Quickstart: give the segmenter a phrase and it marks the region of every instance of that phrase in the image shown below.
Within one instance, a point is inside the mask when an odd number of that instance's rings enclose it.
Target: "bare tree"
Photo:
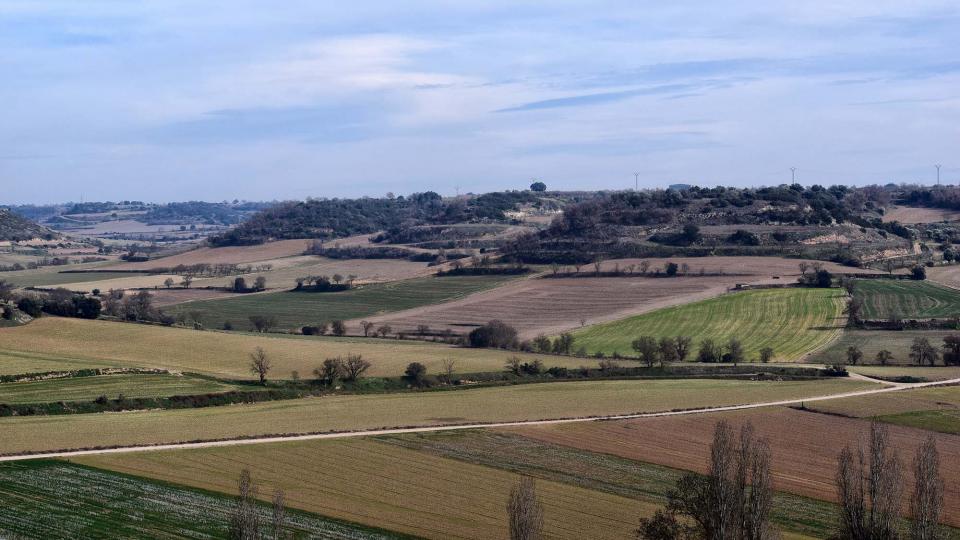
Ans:
[[[346,379],[350,381],[355,381],[361,377],[363,373],[371,367],[371,363],[368,361],[363,359],[361,355],[348,354],[345,362],[343,363]]]
[[[250,364],[250,372],[258,376],[261,385],[266,385],[266,377],[272,366],[268,357],[263,348],[257,347],[254,352],[250,354],[251,363]]]
[[[510,535],[511,540],[537,540],[542,537],[543,521],[543,510],[542,505],[537,495],[535,483],[531,477],[522,477],[516,486],[512,488],[507,506]]]
[[[361,325],[364,335],[364,337],[368,337],[371,331],[375,326],[375,324],[371,322],[367,321],[361,321]]]
[[[839,538],[846,540],[892,540],[897,538],[896,524],[902,489],[902,466],[898,456],[890,447],[887,428],[877,423],[873,423],[870,430],[869,457],[866,456],[862,444],[855,455],[848,445],[839,454],[836,480],[840,507],[840,525]]]
[[[170,288],[175,284],[175,282],[172,277],[167,277],[164,281],[164,286],[169,289]]]
[[[182,279],[181,284],[184,288],[188,288],[192,285],[193,277],[189,275],[185,275]]]
[[[284,536],[284,528],[286,519],[285,510],[285,495],[283,489],[277,488],[274,492],[272,502],[273,502],[272,515],[272,524],[273,540],[281,540]]]
[[[231,540],[261,540],[259,515],[257,511],[256,501],[258,493],[257,486],[252,482],[249,469],[243,469],[238,480],[238,497],[230,521],[228,536]]]
[[[325,359],[321,367],[314,370],[314,375],[322,381],[332,385],[339,379],[343,377],[346,371],[343,360],[339,357]]]
[[[918,448],[913,462],[914,468],[915,483],[911,501],[911,511],[913,519],[910,532],[911,540],[936,540],[941,538],[941,531],[938,524],[943,506],[944,483],[940,474],[940,460],[935,437],[931,434]]]
[[[448,384],[452,381],[455,370],[455,360],[450,358],[442,359],[442,371],[444,382],[448,383]]]
[[[692,344],[692,338],[688,336],[678,336],[674,338],[674,344],[677,361],[684,362],[688,356],[689,356]]]

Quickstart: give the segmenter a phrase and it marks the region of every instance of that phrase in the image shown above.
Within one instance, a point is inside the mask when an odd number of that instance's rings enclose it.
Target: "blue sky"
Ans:
[[[0,0],[0,203],[119,199],[170,200],[274,199],[372,195],[430,190],[446,193],[523,188],[535,176],[555,189],[614,189],[632,187],[635,171],[646,188],[682,182],[747,186],[787,182],[793,165],[803,183],[933,182],[938,162],[945,182],[960,183],[960,8],[955,0],[650,2],[646,1],[356,1],[152,1]]]

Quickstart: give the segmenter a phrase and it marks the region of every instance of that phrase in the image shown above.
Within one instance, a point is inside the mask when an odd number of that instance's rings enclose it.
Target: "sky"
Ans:
[[[0,0],[0,204],[98,200],[264,200],[366,196],[433,190],[445,194],[526,188],[535,177],[554,189],[600,189],[653,188],[681,182],[708,185],[757,186],[790,182],[792,166],[801,184],[935,183],[938,162],[944,183],[960,184],[960,4],[956,0],[688,1],[359,0],[352,2],[309,0],[260,1]]]

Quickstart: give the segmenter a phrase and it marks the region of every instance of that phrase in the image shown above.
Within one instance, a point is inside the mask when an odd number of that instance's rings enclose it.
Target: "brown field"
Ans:
[[[183,289],[166,289],[162,287],[151,292],[154,306],[162,308],[198,300],[206,300],[210,299],[231,297],[238,294],[222,290],[201,288]]]
[[[949,287],[960,288],[960,265],[952,265],[948,266],[940,266],[931,268],[927,268],[927,278],[932,281],[934,281]]]
[[[259,276],[265,276],[268,288],[288,289],[295,286],[297,278],[315,275],[328,275],[340,274],[344,276],[356,275],[359,282],[385,282],[412,278],[431,273],[435,270],[425,262],[416,262],[400,259],[332,259],[314,256],[306,256],[268,261],[275,265],[271,270],[242,275],[248,280],[252,280]],[[234,275],[224,277],[202,278],[194,281],[194,286],[221,286],[233,279]]]
[[[910,224],[933,223],[945,221],[953,221],[960,218],[960,212],[948,209],[934,208],[897,206],[888,208],[882,218],[882,222],[898,221],[905,224]]]
[[[171,256],[143,262],[135,262],[123,263],[104,268],[118,270],[147,270],[159,267],[167,267],[205,263],[216,264],[245,264],[292,256],[301,255],[312,241],[311,240],[285,240],[250,246],[234,246],[214,248],[205,247]]]
[[[104,446],[122,446],[286,434],[365,430],[417,426],[432,426],[598,416],[670,410],[676,408],[718,406],[832,394],[872,387],[871,383],[844,380],[812,381],[667,380],[615,380],[531,384],[446,391],[337,395],[248,404],[188,409],[136,411],[117,413],[8,417],[0,418],[0,454]]]
[[[729,413],[550,426],[535,426],[507,429],[528,437],[587,450],[678,468],[706,472],[709,447],[716,420],[725,419],[735,424],[748,420],[752,422],[759,436],[768,438],[772,446],[774,489],[830,501],[836,501],[834,481],[837,454],[844,446],[866,438],[870,425],[868,421],[780,408]],[[960,460],[946,458],[940,461],[946,484],[944,512],[945,521],[954,526],[960,525]],[[905,486],[912,486],[913,480],[909,465],[916,448],[930,433],[921,430],[889,425],[893,443],[906,464]],[[960,455],[960,436],[937,434],[939,450],[943,457]],[[908,505],[908,495],[903,502]]]
[[[800,260],[781,258],[753,257],[721,257],[681,258],[649,259],[650,269],[661,268],[669,261],[690,265],[692,275],[675,278],[618,277],[604,278],[570,278],[526,279],[450,302],[402,311],[371,319],[376,322],[386,322],[395,328],[411,330],[424,323],[434,329],[450,329],[461,334],[492,319],[499,319],[517,328],[523,338],[531,338],[541,333],[549,335],[578,328],[584,323],[588,325],[620,319],[666,307],[697,301],[720,295],[738,283],[794,283],[799,273]],[[624,272],[629,265],[639,265],[640,259],[606,260],[602,265],[604,271],[611,271],[617,266]],[[873,272],[829,263],[823,263],[828,270],[836,272]],[[696,276],[702,267],[706,273],[747,274],[734,276]],[[593,265],[585,265],[580,272],[593,272]]]
[[[834,414],[857,417],[867,417],[888,415],[919,411],[948,410],[956,411],[960,409],[960,387],[956,386],[927,388],[903,392],[898,392],[827,401],[809,404],[813,409]]]
[[[260,484],[260,494],[266,501],[277,486],[284,490],[288,506],[346,520],[428,538],[507,538],[505,501],[520,475],[496,469],[457,461],[370,440],[308,441],[255,446],[84,457],[72,460],[82,464],[233,494],[240,471],[246,467]],[[619,496],[540,479],[536,484],[544,505],[546,538],[629,538],[641,515],[651,515],[654,505]]]
[[[119,277],[108,279],[63,284],[63,286],[73,291],[82,292],[90,292],[95,289],[105,292],[112,289],[160,288],[164,286],[164,281],[168,278],[172,278],[178,285],[182,279],[181,276],[173,274],[139,274],[135,273],[125,277]],[[103,269],[103,267],[99,267],[98,270]]]

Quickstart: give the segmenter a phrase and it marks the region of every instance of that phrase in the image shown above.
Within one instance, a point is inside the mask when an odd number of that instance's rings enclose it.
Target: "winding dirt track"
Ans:
[[[929,387],[960,384],[960,378],[924,383],[893,383],[881,381],[857,374],[851,374],[852,378],[878,383],[882,385],[878,388],[797,399],[761,402],[732,406],[710,407],[687,410],[592,417],[489,423],[414,427],[410,428],[370,430],[344,432],[322,433],[223,440],[203,442],[163,444],[99,449],[0,456],[0,462],[35,459],[62,458],[80,456],[166,450],[203,448],[309,440],[328,439],[414,433],[419,433],[473,429],[551,425],[610,420],[623,420],[701,414],[791,405],[803,403],[871,395]]]

